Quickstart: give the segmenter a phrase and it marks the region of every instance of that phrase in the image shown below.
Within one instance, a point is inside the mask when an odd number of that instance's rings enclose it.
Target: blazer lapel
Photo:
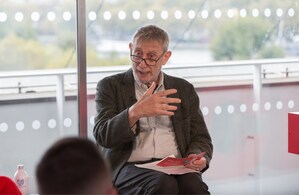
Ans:
[[[168,89],[177,89],[177,84],[175,83],[175,79],[174,79],[166,74],[164,72],[164,83],[166,91]],[[176,120],[176,118],[181,118],[181,104],[174,104],[177,106],[177,110],[173,113],[175,113],[171,118],[173,122],[174,125]],[[177,91],[177,93],[169,95],[168,97],[175,98],[180,98],[180,91]],[[175,129],[176,129],[175,125],[174,128]]]
[[[130,69],[126,72],[125,73],[123,79],[123,84],[121,89],[122,91],[122,95],[124,103],[126,108],[132,106],[137,100],[136,101],[135,90],[134,79],[132,69]]]
[[[180,151],[183,156],[185,156],[185,145],[186,145],[184,137],[184,129],[182,119],[182,111],[181,104],[174,104],[177,106],[177,110],[175,111],[173,116],[171,116],[171,119],[174,131],[176,136],[176,140]],[[177,93],[171,95],[168,97],[176,98],[180,98],[181,100],[181,96],[180,93],[183,93],[177,89],[177,86],[180,84],[175,82],[175,79],[165,74],[164,75],[164,81],[165,89],[176,89],[178,90]]]
[[[174,89],[178,88],[176,86],[175,80],[171,77],[164,73],[163,72],[164,76],[164,85],[166,90],[169,89]],[[169,96],[169,97],[178,98],[179,98],[180,94],[179,96],[179,90],[177,93],[170,95]]]

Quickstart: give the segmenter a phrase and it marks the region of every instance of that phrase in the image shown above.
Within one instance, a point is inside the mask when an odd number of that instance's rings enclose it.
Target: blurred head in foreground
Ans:
[[[87,139],[76,137],[70,137],[66,138],[62,138],[50,147],[43,156],[37,166],[36,173],[39,193],[42,194],[116,194],[116,191],[112,184],[110,170],[95,144],[91,141]]]

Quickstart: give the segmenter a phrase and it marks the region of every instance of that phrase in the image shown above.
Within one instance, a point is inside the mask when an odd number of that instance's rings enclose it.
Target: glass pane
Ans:
[[[210,131],[214,145],[214,155],[209,170],[202,175],[209,185],[212,194],[235,194],[248,193],[252,194],[285,193],[296,194],[299,188],[294,181],[299,179],[298,156],[288,153],[288,113],[299,110],[298,94],[299,88],[299,12],[298,1],[275,1],[271,0],[257,1],[233,0],[211,1],[183,1],[177,0],[149,1],[116,0],[103,2],[94,0],[88,0],[87,5],[87,51],[89,95],[89,112],[90,118],[89,135],[92,139],[93,118],[95,113],[94,97],[96,83],[106,76],[126,71],[131,65],[128,45],[136,29],[146,24],[155,24],[165,29],[169,34],[171,39],[170,48],[172,55],[167,65],[163,67],[165,73],[186,79],[194,85],[198,93],[201,103],[201,108]]]
[[[45,0],[41,1],[5,0],[1,1],[0,16],[0,125],[0,144],[1,161],[0,163],[1,175],[6,175],[12,178],[17,169],[17,164],[23,164],[26,171],[30,175],[29,190],[30,193],[37,193],[35,178],[35,168],[41,156],[50,145],[60,137],[71,135],[78,135],[77,92],[77,88],[76,57],[75,53],[76,47],[76,1],[57,1]]]
[[[127,57],[127,47],[132,35],[138,27],[147,23],[151,23],[156,24],[164,28],[171,36],[171,49],[173,54],[170,64],[200,63],[223,60],[237,60],[270,58],[290,58],[298,55],[298,8],[295,2],[291,1],[286,2],[272,1],[254,2],[226,0],[221,3],[209,1],[198,2],[196,1],[150,1],[152,2],[142,1],[139,2],[118,0],[119,1],[109,1],[104,3],[93,0],[87,2],[88,36],[88,46],[89,50],[88,54],[89,66],[127,65],[130,61]]]

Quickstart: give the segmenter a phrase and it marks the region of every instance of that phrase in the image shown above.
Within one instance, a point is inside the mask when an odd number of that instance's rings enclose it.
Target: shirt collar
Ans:
[[[164,85],[164,75],[162,71],[161,71],[159,75],[159,82],[157,84],[155,91],[159,90],[160,87]],[[133,71],[133,73],[135,82],[136,85],[137,83],[137,86],[144,89],[148,89],[148,86],[144,84],[137,80],[135,75]]]

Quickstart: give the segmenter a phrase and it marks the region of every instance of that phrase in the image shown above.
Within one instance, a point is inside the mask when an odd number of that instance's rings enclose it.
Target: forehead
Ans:
[[[159,52],[162,51],[163,51],[163,47],[161,43],[159,41],[155,40],[147,40],[139,41],[137,40],[133,45],[133,50],[140,50],[144,52],[155,51]]]

